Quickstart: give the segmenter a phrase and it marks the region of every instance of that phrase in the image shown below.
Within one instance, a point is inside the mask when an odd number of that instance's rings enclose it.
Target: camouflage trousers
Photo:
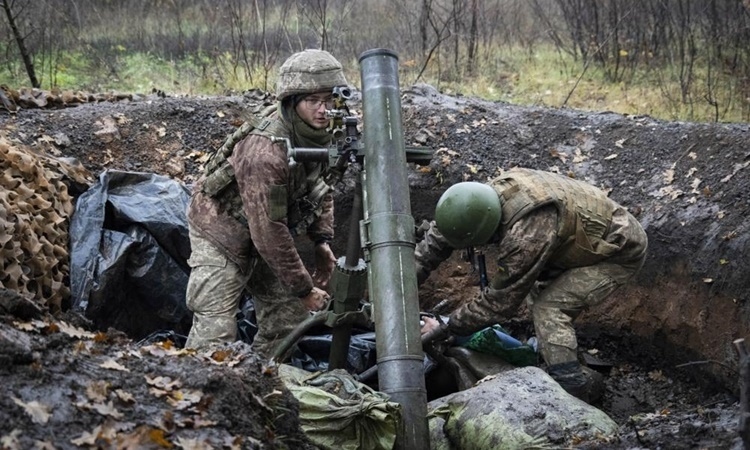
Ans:
[[[193,322],[185,347],[203,350],[215,345],[235,341],[237,337],[237,314],[242,293],[247,288],[253,298],[258,326],[258,331],[253,342],[253,348],[264,357],[270,356],[275,348],[299,323],[308,318],[310,314],[297,297],[289,295],[284,287],[262,258],[254,258],[249,265],[250,269],[244,272],[237,264],[230,260],[209,241],[190,230],[190,237],[192,252],[188,262],[191,268],[187,289],[186,298],[187,307],[193,312]]]
[[[613,257],[594,265],[566,270],[546,285],[538,284],[525,298],[531,312],[541,354],[547,365],[559,364],[577,360],[578,356],[577,352],[578,346],[573,322],[584,309],[600,303],[639,271],[645,261],[647,246],[647,235],[631,216],[630,221],[635,221],[630,228],[632,232],[627,245],[622,251]]]

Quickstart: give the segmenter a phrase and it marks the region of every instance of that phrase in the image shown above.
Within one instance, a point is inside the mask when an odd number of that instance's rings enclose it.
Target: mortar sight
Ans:
[[[333,90],[332,95],[334,99],[338,99],[347,100],[351,98],[352,94],[351,90],[348,87],[344,87],[338,86],[333,88]]]

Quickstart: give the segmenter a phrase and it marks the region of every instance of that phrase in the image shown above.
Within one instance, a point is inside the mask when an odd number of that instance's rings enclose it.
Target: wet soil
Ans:
[[[608,113],[519,107],[467,98],[443,96],[428,86],[417,86],[403,93],[403,116],[406,144],[432,147],[437,152],[429,166],[409,168],[412,210],[416,220],[431,219],[436,201],[447,186],[459,180],[484,180],[517,165],[560,172],[602,187],[639,217],[650,237],[650,259],[635,281],[577,320],[582,356],[607,376],[607,392],[600,407],[622,426],[617,438],[592,442],[571,442],[571,447],[672,449],[701,448],[742,448],[737,430],[740,418],[737,356],[731,342],[747,335],[750,327],[747,304],[750,281],[744,259],[749,246],[750,128],[747,124],[708,124],[680,123]],[[16,309],[5,309],[2,332],[16,337],[17,347],[1,351],[5,362],[0,371],[6,390],[0,411],[2,446],[9,448],[79,448],[156,448],[165,443],[194,449],[201,438],[219,448],[303,448],[307,445],[294,417],[295,405],[276,383],[273,372],[239,344],[217,355],[185,354],[162,343],[136,343],[117,330],[92,330],[85,319],[74,313],[53,319],[42,316],[19,318]],[[270,98],[256,91],[239,96],[203,98],[135,95],[132,101],[90,103],[63,109],[20,110],[14,114],[0,113],[0,130],[22,143],[61,157],[77,158],[93,177],[108,169],[160,173],[190,184],[197,178],[205,153],[217,147],[241,120],[241,114]],[[425,305],[458,304],[477,294],[477,276],[457,253],[425,283],[419,294]],[[344,254],[351,204],[352,175],[347,177],[336,192],[337,254]],[[534,335],[524,310],[508,326],[520,339]]]

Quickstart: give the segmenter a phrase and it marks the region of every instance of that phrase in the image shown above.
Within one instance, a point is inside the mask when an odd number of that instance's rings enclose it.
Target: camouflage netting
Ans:
[[[64,180],[71,178],[86,184],[85,175],[65,162],[36,153],[31,149],[0,136],[0,245],[0,287],[15,291],[53,312],[59,311],[70,293],[67,283],[69,272],[68,231],[69,219],[74,209],[72,199]]]
[[[102,94],[87,93],[79,91],[63,91],[57,90],[47,91],[47,90],[23,88],[17,90],[11,89],[4,85],[0,87],[0,109],[4,109],[14,114],[20,108],[24,109],[47,108],[59,108],[94,102],[132,100],[133,96],[129,94],[114,93]]]

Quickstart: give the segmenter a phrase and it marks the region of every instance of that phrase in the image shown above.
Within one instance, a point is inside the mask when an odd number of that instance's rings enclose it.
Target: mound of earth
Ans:
[[[409,170],[412,210],[416,220],[431,219],[436,200],[453,181],[484,180],[516,165],[564,173],[601,187],[640,218],[649,236],[650,255],[642,272],[633,283],[578,319],[581,349],[607,373],[608,387],[602,409],[621,424],[621,434],[611,442],[578,442],[577,446],[595,448],[741,448],[736,429],[739,419],[738,361],[731,342],[748,334],[748,291],[750,280],[742,260],[748,250],[750,129],[747,124],[709,124],[664,122],[649,117],[525,107],[443,95],[428,86],[416,86],[404,93],[402,105],[406,145],[429,146],[437,151],[430,165]],[[112,329],[101,333],[86,329],[85,321],[19,317],[17,308],[5,308],[3,333],[15,336],[21,347],[4,350],[3,378],[16,399],[4,397],[0,431],[5,447],[25,448],[37,441],[72,448],[71,438],[93,447],[99,442],[147,442],[156,447],[162,438],[186,448],[202,435],[229,447],[237,436],[248,436],[267,446],[304,445],[294,420],[273,419],[277,410],[295,410],[274,387],[273,376],[241,348],[222,356],[186,355],[158,343],[137,345]],[[258,91],[239,96],[200,98],[132,95],[132,100],[83,104],[63,109],[22,110],[0,116],[0,131],[10,140],[54,156],[75,158],[94,176],[106,169],[160,173],[191,185],[206,158],[242,120],[243,114],[272,98]],[[419,296],[426,305],[457,305],[477,294],[477,277],[458,252],[426,282]],[[344,253],[351,206],[351,180],[349,176],[336,192],[337,254]],[[527,316],[523,310],[508,326],[522,339],[534,333]],[[43,399],[55,400],[56,410],[44,412]]]

